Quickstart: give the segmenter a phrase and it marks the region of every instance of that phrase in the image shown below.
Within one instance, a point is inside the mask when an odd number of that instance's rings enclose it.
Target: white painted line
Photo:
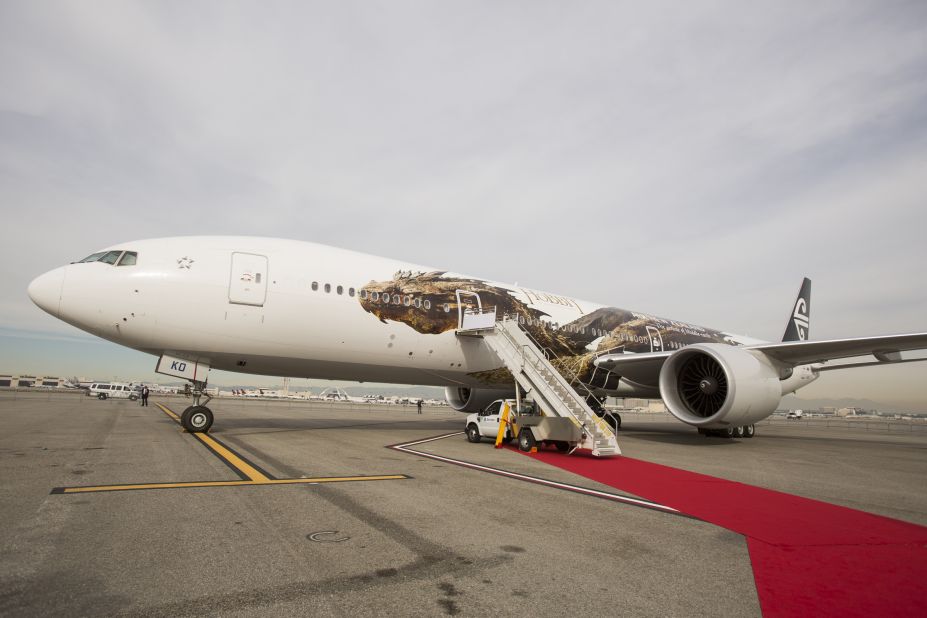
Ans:
[[[601,498],[613,501],[675,514],[681,514],[678,510],[661,504],[645,500],[583,487],[482,465],[411,449],[410,447],[464,434],[464,432],[455,432],[416,441],[388,446],[388,448],[434,460],[515,479]]]

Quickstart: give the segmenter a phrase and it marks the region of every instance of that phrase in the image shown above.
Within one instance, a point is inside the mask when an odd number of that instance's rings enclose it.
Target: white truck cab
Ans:
[[[512,411],[516,409],[517,403],[515,399],[499,399],[486,406],[483,410],[478,413],[468,415],[466,421],[466,431],[468,440],[475,443],[480,441],[484,436],[495,442],[498,433],[504,405],[509,405]],[[504,444],[510,442],[514,437],[511,426],[508,426],[503,440]],[[529,406],[533,406],[533,402],[523,401],[522,406],[523,413],[527,412]]]

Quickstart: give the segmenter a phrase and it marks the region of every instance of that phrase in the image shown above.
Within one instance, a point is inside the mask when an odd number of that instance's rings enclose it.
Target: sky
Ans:
[[[779,340],[802,277],[812,277],[812,339],[927,331],[927,2],[868,2],[250,2],[2,2],[0,11],[0,371],[155,380],[154,358],[95,338],[48,316],[29,301],[25,288],[36,275],[119,241],[185,234],[248,234],[309,240],[485,277],[771,340]],[[800,393],[815,397],[856,397],[927,412],[926,365],[917,364],[829,373]],[[218,373],[216,382],[263,384],[263,379]]]

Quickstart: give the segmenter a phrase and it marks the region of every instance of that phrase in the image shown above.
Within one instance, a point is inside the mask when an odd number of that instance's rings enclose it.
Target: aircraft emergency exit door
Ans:
[[[266,297],[267,283],[268,261],[267,256],[246,253],[232,252],[232,258],[229,291],[229,303],[257,306],[263,306]]]

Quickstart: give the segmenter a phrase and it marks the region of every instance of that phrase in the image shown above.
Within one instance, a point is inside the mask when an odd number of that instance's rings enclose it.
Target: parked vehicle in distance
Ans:
[[[785,417],[788,419],[792,419],[801,420],[803,416],[803,410],[790,410]]]
[[[139,395],[136,389],[132,385],[121,383],[92,383],[87,392],[88,396],[96,397],[101,400],[109,398],[117,398],[128,399],[134,401],[138,399]]]

